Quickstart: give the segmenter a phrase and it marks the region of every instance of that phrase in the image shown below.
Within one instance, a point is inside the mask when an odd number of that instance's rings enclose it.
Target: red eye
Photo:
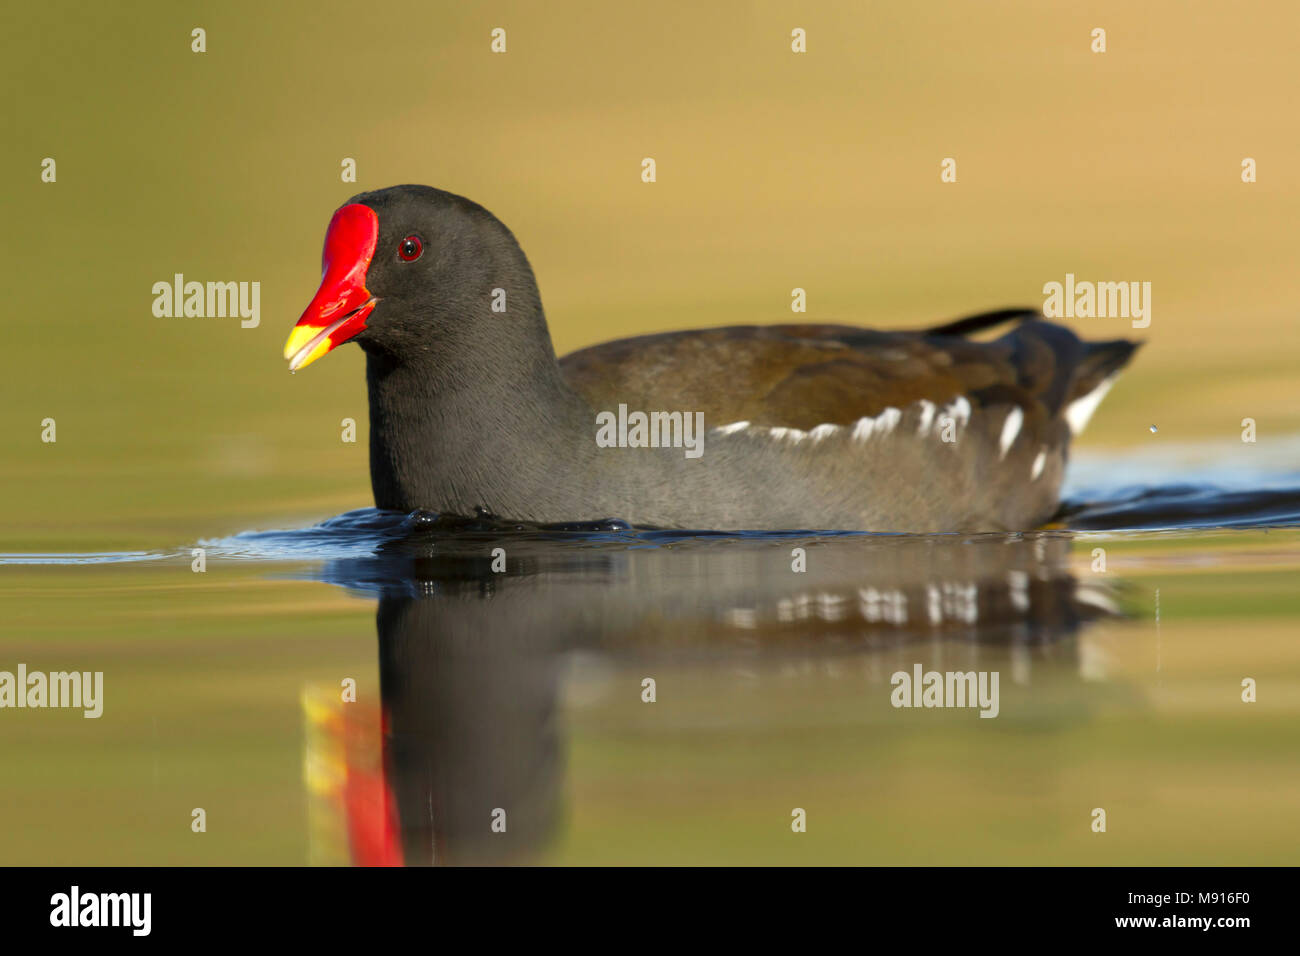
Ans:
[[[421,239],[417,236],[411,235],[402,240],[398,247],[399,256],[406,261],[412,261],[418,258],[422,254],[423,248]]]

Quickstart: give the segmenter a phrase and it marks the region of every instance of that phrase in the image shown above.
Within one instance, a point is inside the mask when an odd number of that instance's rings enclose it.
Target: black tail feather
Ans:
[[[1143,343],[1139,341],[1119,339],[1106,341],[1084,341],[1085,353],[1078,365],[1070,395],[1070,400],[1088,394],[1121,369],[1130,361],[1136,351]]]
[[[1010,322],[1020,322],[1043,318],[1040,308],[1021,307],[1003,309],[970,315],[947,323],[922,330],[925,335],[964,336]]]

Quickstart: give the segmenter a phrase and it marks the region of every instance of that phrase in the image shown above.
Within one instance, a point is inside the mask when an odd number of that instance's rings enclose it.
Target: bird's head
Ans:
[[[511,232],[485,208],[459,196],[426,186],[402,185],[357,195],[337,210],[329,223],[322,252],[322,278],[317,292],[291,332],[283,352],[294,372],[345,342],[356,340],[365,350],[405,361],[436,354],[451,355],[488,344],[508,343],[520,335],[531,340],[546,332],[537,287],[527,260]]]

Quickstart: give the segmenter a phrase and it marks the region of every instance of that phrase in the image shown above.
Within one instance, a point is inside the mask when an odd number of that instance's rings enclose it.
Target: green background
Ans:
[[[106,671],[106,717],[27,711],[0,716],[0,863],[302,863],[310,859],[301,690],[355,676],[367,707],[376,701],[374,603],[257,565],[214,561],[204,576],[189,573],[189,544],[254,527],[293,527],[370,502],[362,354],[348,347],[290,377],[280,348],[319,280],[319,248],[332,210],[354,192],[408,181],[436,185],[479,200],[513,228],[536,269],[558,350],[669,328],[790,320],[790,289],[807,289],[810,319],[910,328],[985,308],[1041,302],[1043,283],[1064,278],[1152,282],[1150,343],[1095,417],[1083,450],[1214,439],[1246,457],[1300,428],[1295,371],[1300,342],[1295,286],[1300,177],[1295,4],[1222,2],[676,3],[553,3],[11,3],[0,39],[5,337],[0,346],[0,551],[182,550],[181,559],[137,565],[1,569],[3,666]],[[903,722],[858,683],[795,677],[748,698],[716,670],[678,673],[666,723],[652,723],[633,695],[565,705],[568,819],[551,860],[595,862],[907,862],[1294,863],[1296,841],[1297,547],[1294,533],[1111,540],[1113,573],[1135,587],[1136,618],[1090,629],[1085,649],[1109,660],[1106,681],[1082,686],[1076,667],[1043,663],[1016,703],[1023,720]],[[261,327],[245,331],[236,319],[155,319],[150,287],[179,271],[194,280],[261,282]],[[1092,338],[1134,334],[1122,319],[1075,321]],[[790,806],[813,807],[803,843],[789,833]],[[1086,829],[1094,805],[1113,812],[1105,838]],[[1259,704],[1239,703],[1240,677],[1260,680]],[[1237,442],[1242,417],[1258,420],[1259,446]],[[209,834],[189,832],[193,806],[208,808]],[[490,30],[507,28],[508,54],[490,53]],[[789,52],[793,27],[808,30],[808,54]],[[955,156],[959,182],[941,184],[939,162]],[[1094,26],[1108,30],[1108,53],[1089,52]],[[40,182],[42,158],[57,159],[58,183]],[[358,443],[340,442],[342,418],[357,419]],[[1259,182],[1239,181],[1245,156],[1258,160]],[[57,419],[58,443],[39,441],[43,418]],[[357,159],[358,183],[339,181],[344,157]],[[207,53],[190,52],[193,27],[207,29]],[[640,181],[644,156],[657,159],[658,182]]]
[[[1294,370],[1300,345],[1294,290],[1300,187],[1300,127],[1294,122],[1296,6],[1282,3],[1020,3],[749,3],[622,5],[563,3],[28,4],[10,10],[0,46],[5,81],[1,260],[6,272],[0,446],[0,526],[11,549],[159,546],[259,525],[320,517],[370,503],[361,353],[349,347],[291,377],[280,354],[287,332],[316,289],[322,233],[334,208],[357,191],[410,181],[444,187],[484,203],[515,231],[536,269],[558,350],[666,328],[790,320],[790,289],[808,290],[808,319],[907,328],[1002,304],[1041,304],[1043,283],[1064,278],[1152,282],[1151,343],[1097,416],[1083,447],[1237,436],[1242,417],[1256,418],[1262,439],[1300,429]],[[261,327],[245,331],[234,319],[154,318],[151,287],[179,272],[194,280],[261,281]],[[1121,318],[1074,322],[1095,338],[1135,334]],[[957,158],[958,183],[940,183],[939,162]],[[507,29],[508,53],[490,53],[490,30]],[[1244,156],[1258,160],[1259,182],[1239,181]],[[1107,29],[1109,52],[1092,54],[1090,30]],[[358,420],[358,443],[340,442],[342,418]],[[44,417],[57,419],[58,444],[39,441]],[[42,158],[57,159],[58,183],[40,182]],[[790,30],[807,30],[808,53],[790,52]],[[357,159],[358,183],[339,181],[344,157]],[[193,27],[207,29],[207,53],[190,52]],[[644,156],[657,159],[658,182],[640,181]]]

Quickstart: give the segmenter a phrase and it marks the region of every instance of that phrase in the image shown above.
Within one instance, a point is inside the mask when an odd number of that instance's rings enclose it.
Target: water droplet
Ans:
[[[407,529],[419,529],[437,526],[440,522],[440,515],[435,512],[419,509],[415,509],[405,516],[403,523]]]

